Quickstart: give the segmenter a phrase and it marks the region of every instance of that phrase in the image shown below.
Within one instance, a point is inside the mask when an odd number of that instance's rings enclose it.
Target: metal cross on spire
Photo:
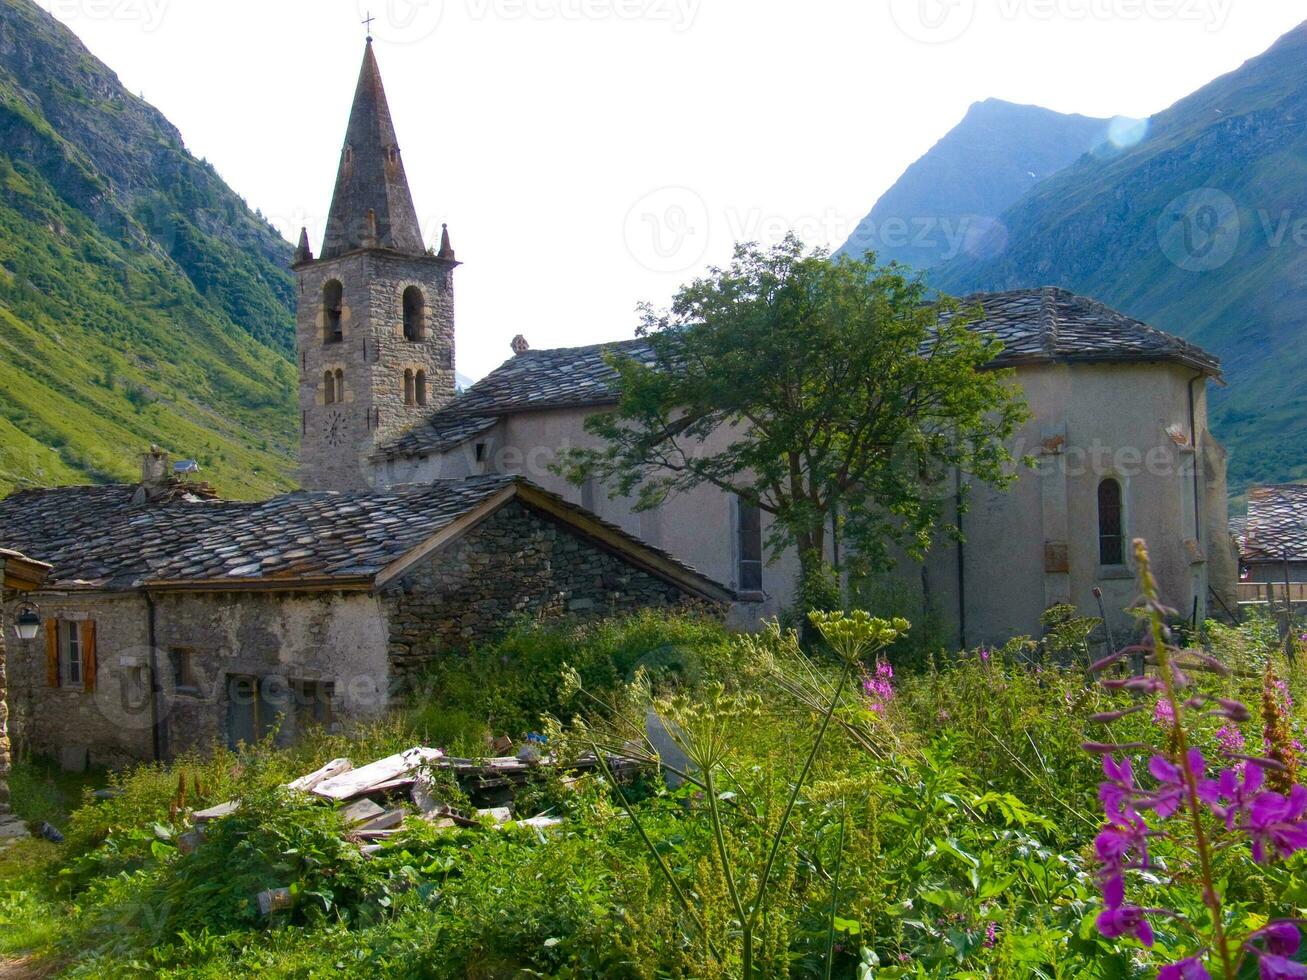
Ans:
[[[368,34],[367,39],[369,43],[373,40],[371,26],[376,19],[369,10],[367,18],[362,22],[367,28]]]

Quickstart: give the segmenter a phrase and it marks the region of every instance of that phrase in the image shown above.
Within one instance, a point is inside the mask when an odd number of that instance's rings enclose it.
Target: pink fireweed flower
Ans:
[[[1217,817],[1223,820],[1228,830],[1233,830],[1242,817],[1246,823],[1246,813],[1253,799],[1260,793],[1264,780],[1264,770],[1257,763],[1244,761],[1236,769],[1224,769],[1215,780],[1205,780],[1199,784],[1199,795]]]
[[[1200,957],[1192,957],[1164,967],[1158,972],[1158,980],[1211,980],[1211,975],[1206,969]]]
[[[1251,945],[1260,942],[1265,946],[1266,952],[1276,955],[1291,957],[1297,953],[1301,945],[1301,935],[1297,922],[1289,920],[1280,920],[1271,923],[1248,937],[1247,944]]]
[[[889,662],[884,660],[878,660],[874,674],[864,674],[862,686],[865,694],[872,702],[869,709],[878,714],[883,714],[888,703],[893,699],[895,694],[891,680],[893,676],[893,669]]]
[[[1106,909],[1096,918],[1096,927],[1105,938],[1113,939],[1128,935],[1134,937],[1145,946],[1152,946],[1154,937],[1151,927],[1146,917],[1146,910],[1136,907],[1123,907],[1115,909]]]
[[[1140,806],[1154,810],[1163,819],[1170,817],[1179,809],[1185,792],[1184,775],[1181,767],[1162,756],[1155,756],[1150,759],[1149,765],[1150,773],[1159,781],[1159,787],[1153,794],[1140,801]],[[1196,748],[1191,748],[1187,755],[1189,767],[1194,776],[1201,780],[1205,769],[1205,764],[1201,751]]]
[[[1258,794],[1247,809],[1248,832],[1252,841],[1252,855],[1257,863],[1264,863],[1269,853],[1282,859],[1307,848],[1307,822],[1302,821],[1307,809],[1307,787],[1295,785],[1288,796],[1267,792]]]
[[[1298,963],[1286,957],[1267,953],[1259,959],[1259,974],[1260,980],[1299,980],[1299,978],[1307,978],[1307,965]]]
[[[1223,753],[1231,754],[1244,752],[1246,745],[1245,737],[1239,729],[1229,725],[1221,727],[1216,733],[1216,738]]]
[[[1173,708],[1170,702],[1164,699],[1158,701],[1154,709],[1153,720],[1154,724],[1162,728],[1169,729],[1174,727],[1175,723],[1175,717]]]

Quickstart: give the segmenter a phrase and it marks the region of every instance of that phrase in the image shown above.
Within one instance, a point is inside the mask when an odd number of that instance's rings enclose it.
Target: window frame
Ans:
[[[1098,563],[1101,569],[1120,569],[1126,567],[1126,547],[1127,533],[1124,483],[1113,474],[1101,478],[1096,489],[1096,524],[1098,544]],[[1104,492],[1115,493],[1115,501],[1108,501],[1108,508],[1105,512]]]
[[[761,594],[764,590],[764,546],[761,507],[747,503],[741,496],[736,495],[734,528],[735,536],[735,571],[738,591],[745,594]],[[754,554],[758,557],[747,557]]]
[[[58,624],[59,689],[78,690],[85,690],[85,664],[82,622],[74,620],[60,620]]]
[[[196,652],[192,647],[169,647],[168,652],[169,668],[173,683],[174,694],[199,695],[200,687],[194,672],[194,660]]]
[[[426,297],[421,287],[414,284],[404,288],[401,293],[401,308],[402,334],[405,341],[411,343],[423,343],[426,339]],[[410,308],[410,299],[416,295],[416,307]]]
[[[339,279],[330,279],[323,284],[321,297],[323,321],[323,345],[343,344],[344,338],[343,322],[344,310],[344,285]],[[334,298],[336,306],[330,305]]]

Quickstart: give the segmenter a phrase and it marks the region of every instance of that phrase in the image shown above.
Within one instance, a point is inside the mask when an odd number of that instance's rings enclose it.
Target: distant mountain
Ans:
[[[1063,286],[1093,297],[1201,345],[1223,357],[1229,388],[1214,394],[1212,417],[1214,433],[1232,450],[1231,485],[1307,479],[1307,179],[1307,23],[1287,35],[1268,51],[1156,116],[1144,141],[1112,159],[1084,159],[1034,188],[1002,216],[1007,241],[989,243],[979,257],[964,256],[935,271],[931,282],[953,293],[1046,284]]]
[[[257,496],[292,485],[297,446],[290,245],[220,180],[213,167],[188,153],[178,132],[158,111],[124,89],[115,74],[91,55],[71,32],[29,0],[0,0],[0,373],[0,494],[15,486],[132,478],[138,454],[153,442],[199,461],[206,476],[234,496]]]
[[[926,154],[914,163],[877,203],[839,252],[859,257],[874,250],[881,262],[898,261],[921,270],[930,269],[952,258],[1001,243],[1001,235],[995,235],[998,217],[1032,188],[1090,152],[1109,145],[1110,120],[1062,114],[1046,109],[992,99],[972,105],[965,118]]]

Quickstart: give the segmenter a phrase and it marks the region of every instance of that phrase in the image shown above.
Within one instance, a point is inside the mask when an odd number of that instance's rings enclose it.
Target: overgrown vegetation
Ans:
[[[1036,655],[1030,642],[933,658],[920,670],[897,663],[883,622],[857,646],[858,618],[832,617],[818,624],[843,650],[806,653],[779,626],[758,636],[731,637],[709,622],[643,616],[586,627],[522,625],[499,644],[437,670],[419,686],[411,711],[345,734],[318,734],[290,749],[269,744],[120,773],[113,799],[86,798],[66,817],[51,774],[23,767],[15,776],[17,806],[66,830],[67,843],[26,842],[0,855],[0,956],[26,955],[72,976],[228,976],[602,977],[741,977],[747,948],[755,977],[1148,977],[1194,950],[1187,924],[1206,915],[1199,881],[1186,872],[1184,833],[1156,841],[1152,869],[1128,872],[1131,902],[1173,910],[1154,924],[1154,945],[1103,936],[1095,924],[1103,909],[1093,843],[1102,823],[1099,762],[1080,747],[1104,734],[1095,719],[1140,705],[1130,693],[1093,684],[1084,665]],[[685,779],[672,789],[650,771],[620,786],[599,772],[568,785],[554,779],[518,797],[519,817],[547,809],[566,820],[556,829],[438,829],[413,819],[372,858],[342,840],[338,814],[278,788],[337,755],[365,762],[441,734],[450,748],[470,752],[489,735],[540,733],[562,757],[595,745],[645,756],[648,712],[656,711],[688,759],[659,746]],[[1239,628],[1208,624],[1203,639],[1231,668],[1229,675],[1191,670],[1195,692],[1261,705],[1267,664],[1283,679],[1272,695],[1292,736],[1302,737],[1301,679],[1277,653],[1274,630],[1255,622]],[[1255,863],[1244,847],[1215,857],[1232,935],[1244,936],[1307,907],[1307,868],[1300,853],[1276,866]],[[1260,754],[1264,722],[1257,707],[1244,722],[1188,711],[1188,737],[1212,759],[1241,738],[1246,754]],[[1114,722],[1115,741],[1166,751],[1170,722],[1150,703]],[[191,854],[178,847],[189,809],[240,798],[239,815],[217,823]],[[268,919],[258,914],[254,896],[269,887],[290,887],[294,904]]]

